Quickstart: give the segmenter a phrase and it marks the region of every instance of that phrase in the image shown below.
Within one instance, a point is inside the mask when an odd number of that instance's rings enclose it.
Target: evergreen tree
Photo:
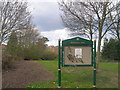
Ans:
[[[120,52],[120,44],[119,40],[113,39],[111,39],[108,41],[105,40],[104,45],[102,52],[102,58],[105,59],[116,60],[120,60],[120,54],[119,56]]]

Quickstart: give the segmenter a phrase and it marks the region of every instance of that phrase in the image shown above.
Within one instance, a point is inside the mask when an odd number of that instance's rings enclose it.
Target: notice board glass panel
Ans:
[[[92,61],[91,60],[91,54],[92,56],[91,51],[91,47],[87,46],[65,46],[64,49],[64,65],[91,65]]]

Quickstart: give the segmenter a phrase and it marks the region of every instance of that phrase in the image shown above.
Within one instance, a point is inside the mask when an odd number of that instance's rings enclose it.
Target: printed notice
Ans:
[[[91,47],[81,47],[83,46],[78,47],[77,45],[77,47],[73,46],[75,47],[69,46],[65,46],[64,51],[65,49],[64,56],[64,64],[67,65],[90,65],[91,63]]]
[[[75,48],[75,58],[82,58],[82,48]]]

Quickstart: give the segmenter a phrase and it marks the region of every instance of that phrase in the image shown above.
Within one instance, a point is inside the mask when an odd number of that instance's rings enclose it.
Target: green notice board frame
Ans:
[[[80,67],[89,66],[93,66],[93,41],[92,40],[88,40],[78,37],[74,38],[65,40],[62,41],[62,66],[65,67]],[[87,47],[91,47],[91,54],[92,52],[91,57],[91,64],[79,65],[65,65],[64,61],[65,63],[65,56],[64,58],[65,54],[64,56],[65,50],[63,49],[67,46],[71,46],[78,47],[76,46]]]
[[[61,65],[62,63],[62,67],[85,67],[89,66],[94,67],[93,74],[93,87],[96,88],[96,41],[89,40],[82,38],[78,37],[74,37],[76,38],[73,38],[65,40],[62,41],[62,48],[61,45],[61,41],[59,38],[58,45],[58,88],[61,88]],[[79,47],[77,46],[84,47],[91,47],[91,64],[86,64],[82,65],[84,64],[78,65],[66,65],[65,62],[65,55],[64,57],[65,51],[65,47]],[[62,57],[62,61],[61,63],[61,59]],[[62,50],[62,54],[61,52]]]

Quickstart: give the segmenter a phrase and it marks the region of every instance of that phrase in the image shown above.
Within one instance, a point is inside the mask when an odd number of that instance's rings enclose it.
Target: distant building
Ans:
[[[58,46],[48,46],[48,49],[57,54],[58,54]]]

